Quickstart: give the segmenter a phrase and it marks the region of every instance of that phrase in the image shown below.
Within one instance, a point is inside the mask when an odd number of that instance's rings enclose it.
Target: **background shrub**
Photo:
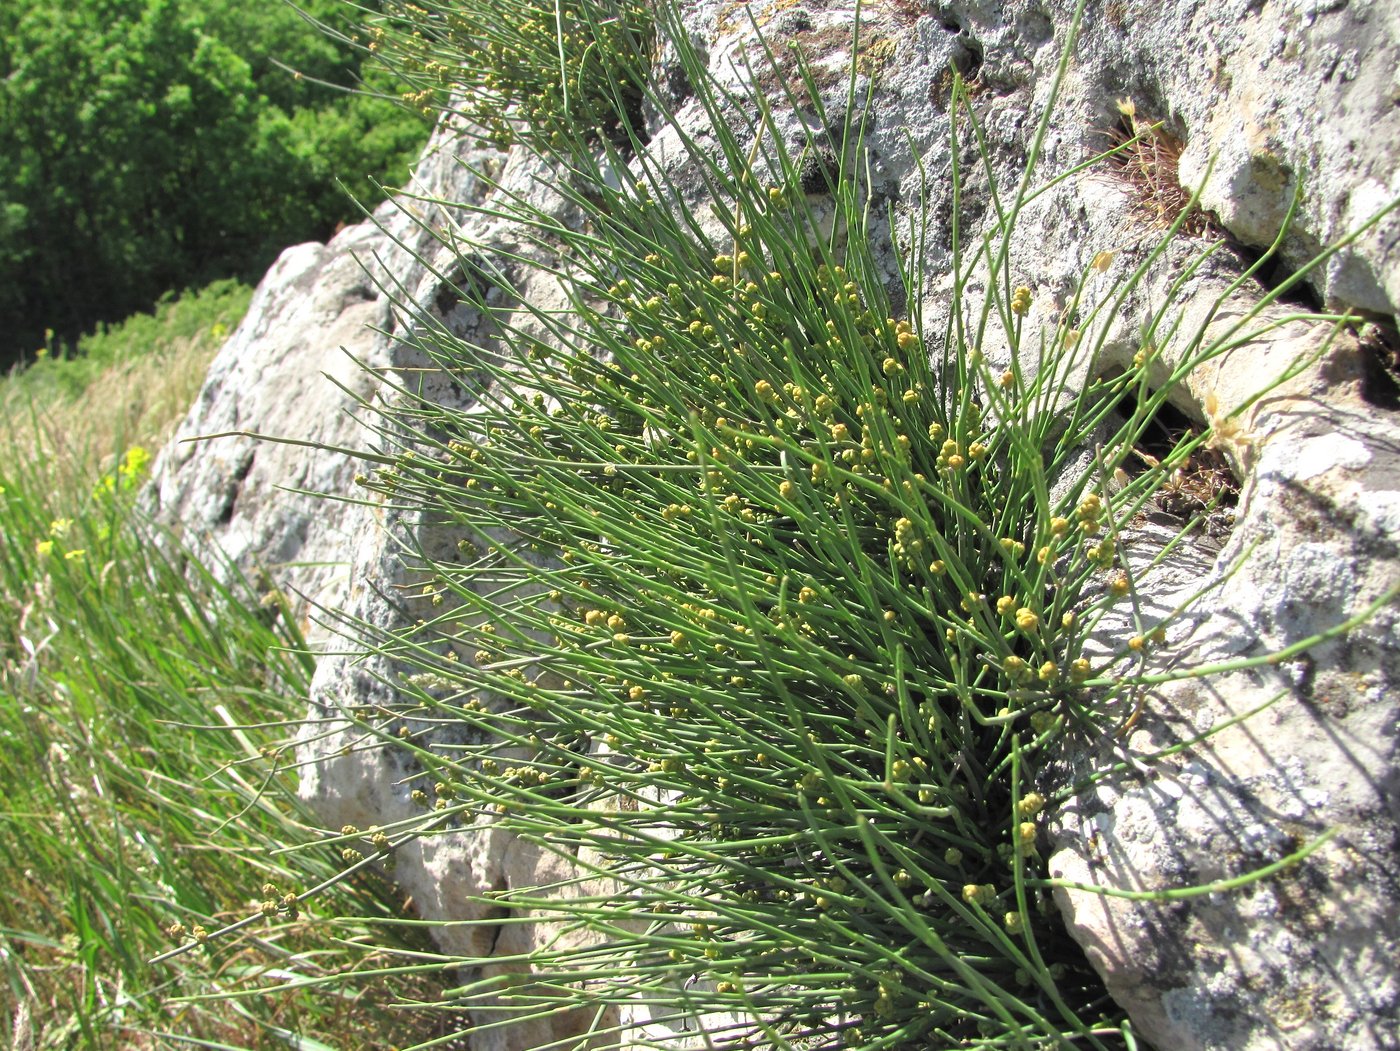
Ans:
[[[357,209],[334,179],[339,176],[367,204],[379,196],[368,176],[399,182],[426,137],[427,123],[381,96],[336,94],[317,82],[388,84],[361,67],[359,53],[328,36],[287,5],[219,0],[83,0],[67,5],[18,0],[0,7],[0,216],[0,326],[8,337],[0,346],[0,366],[51,342],[70,343],[96,323],[147,309],[162,293],[232,275],[254,280],[284,245],[327,236]],[[308,15],[331,26],[348,25],[360,12],[339,0],[312,0],[302,5]]]

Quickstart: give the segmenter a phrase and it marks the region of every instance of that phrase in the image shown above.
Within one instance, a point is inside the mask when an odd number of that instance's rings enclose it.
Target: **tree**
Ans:
[[[352,84],[362,75],[357,54],[322,35],[291,8],[254,0],[87,0],[57,6],[43,0],[11,0],[0,13],[0,327],[0,364],[38,347],[47,328],[69,343],[94,324],[148,308],[161,293],[230,275],[253,279],[287,243],[327,236],[338,221],[356,215],[355,206],[333,184],[335,174],[366,192],[369,173],[391,182],[402,177],[427,132],[423,121],[383,100],[317,88],[317,79]],[[343,25],[356,9],[335,0],[307,5],[313,18]],[[309,74],[296,80],[278,62]]]

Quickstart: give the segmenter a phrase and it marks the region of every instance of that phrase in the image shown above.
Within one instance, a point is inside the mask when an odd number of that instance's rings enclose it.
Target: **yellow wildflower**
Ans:
[[[125,452],[117,471],[121,477],[129,481],[137,478],[143,474],[151,458],[151,454],[142,446],[132,446]]]

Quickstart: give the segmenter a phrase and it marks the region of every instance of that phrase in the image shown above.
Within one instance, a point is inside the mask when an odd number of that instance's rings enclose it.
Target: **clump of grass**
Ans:
[[[432,991],[431,979],[381,977],[377,996],[341,987],[332,997],[319,995],[317,985],[335,974],[374,965],[374,954],[348,951],[337,940],[364,937],[365,923],[397,914],[394,896],[371,872],[338,883],[344,862],[334,848],[280,858],[279,847],[304,838],[308,816],[297,800],[286,736],[301,716],[311,662],[280,594],[256,588],[209,551],[195,553],[143,519],[132,505],[143,474],[145,454],[137,448],[80,492],[50,489],[42,465],[0,471],[0,735],[7,759],[0,777],[0,854],[11,877],[0,910],[0,979],[35,1048],[142,1048],[192,1039],[249,1048],[299,1036],[307,1046],[386,1045],[406,1034],[432,1035],[430,1019],[405,1022],[383,1005],[395,994],[422,996]],[[147,961],[169,947],[223,926],[230,908],[267,916],[255,926],[182,957],[177,967],[152,967]],[[294,896],[329,879],[332,888],[308,910]],[[326,911],[364,917],[327,935]],[[283,986],[294,987],[281,996],[236,997]]]
[[[1180,334],[1169,303],[1142,328],[1142,349],[1127,372],[1101,379],[1095,363],[1121,308],[1186,219],[1137,267],[1089,294],[1092,263],[1062,325],[1031,337],[1028,281],[1010,263],[1010,248],[1048,116],[1041,123],[1022,185],[997,197],[1000,221],[970,244],[955,226],[953,310],[941,331],[893,309],[871,232],[854,70],[841,114],[827,113],[821,86],[802,74],[813,127],[841,129],[829,186],[834,222],[819,222],[801,188],[804,160],[827,145],[811,137],[789,149],[762,98],[724,94],[675,26],[666,26],[715,139],[704,147],[654,98],[716,206],[698,218],[668,169],[632,143],[531,140],[585,221],[565,223],[500,185],[490,213],[515,219],[526,246],[458,242],[461,292],[481,316],[473,340],[425,322],[409,339],[442,373],[480,398],[471,412],[452,410],[406,389],[386,408],[385,434],[412,435],[405,451],[362,483],[434,528],[459,531],[458,558],[415,552],[422,590],[406,602],[413,628],[366,639],[405,668],[399,708],[365,729],[420,760],[421,835],[463,821],[515,834],[572,860],[579,875],[562,883],[504,888],[481,903],[539,929],[533,950],[454,962],[468,969],[465,984],[436,1006],[471,1011],[473,1035],[578,1008],[590,1036],[644,1046],[920,1049],[934,1047],[1133,1046],[1132,1031],[1059,921],[1044,866],[1042,759],[1067,736],[1108,734],[1131,723],[1143,686],[1223,668],[1147,672],[1172,620],[1144,620],[1122,534],[1211,436],[1190,433],[1144,462],[1140,450],[1174,383],[1249,335],[1250,316],[1219,338]],[[897,298],[917,305],[925,290],[916,228]],[[570,314],[531,302],[523,287],[546,276],[563,287]],[[964,85],[954,81],[955,134],[981,138]],[[981,349],[1001,340],[1011,357],[994,366]],[[430,728],[447,723],[453,743],[433,746]],[[1168,362],[1160,348],[1180,339],[1188,350]],[[969,306],[974,277],[987,293]]]
[[[640,122],[641,89],[652,39],[652,17],[647,5],[636,0],[601,3],[596,0],[567,0],[559,4],[486,0],[469,5],[438,1],[411,4],[391,3],[367,26],[369,48],[387,68],[410,84],[402,99],[426,113],[452,112],[467,120],[483,143],[504,149],[519,141],[557,148],[579,136],[618,138],[623,124]]]
[[[4,421],[3,442],[23,462],[46,464],[55,474],[72,476],[71,485],[87,485],[129,446],[158,449],[193,401],[214,355],[245,314],[253,290],[231,280],[214,283],[199,291],[164,300],[151,314],[137,314],[117,325],[106,326],[80,340],[74,357],[55,357],[47,353],[0,380],[0,416]]]

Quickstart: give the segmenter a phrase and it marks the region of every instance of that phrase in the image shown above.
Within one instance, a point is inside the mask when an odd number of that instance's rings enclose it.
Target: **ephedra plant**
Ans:
[[[460,538],[455,558],[416,554],[423,585],[410,631],[365,635],[406,669],[393,718],[365,729],[418,754],[423,836],[460,822],[492,824],[574,860],[576,880],[495,894],[491,924],[510,914],[542,930],[534,951],[514,957],[458,961],[470,978],[443,1007],[468,1008],[475,1033],[577,1008],[589,1034],[633,1046],[925,1048],[1133,1045],[1132,1032],[1063,928],[1049,896],[1034,769],[1069,733],[1108,734],[1131,717],[1142,654],[1163,643],[1163,621],[1088,647],[1102,618],[1135,598],[1120,535],[1208,433],[1188,434],[1145,469],[1135,451],[1174,384],[1224,346],[1205,340],[1154,387],[1147,352],[1124,374],[1098,379],[1093,360],[1123,301],[1162,249],[1080,311],[1076,337],[1022,338],[1029,293],[1012,274],[1009,246],[1031,179],[998,197],[999,222],[970,242],[954,229],[954,308],[940,331],[891,306],[869,207],[856,70],[838,115],[806,76],[816,126],[841,129],[825,185],[833,215],[819,223],[801,185],[818,141],[787,145],[765,99],[721,88],[663,11],[669,38],[714,138],[701,146],[658,98],[651,102],[715,207],[702,219],[668,167],[650,155],[627,111],[587,126],[559,119],[520,146],[555,176],[569,207],[549,211],[503,183],[478,211],[523,230],[510,247],[457,239],[456,292],[477,311],[475,340],[426,319],[410,338],[438,371],[477,398],[466,412],[403,389],[379,411],[406,451],[362,480],[369,490]],[[590,106],[643,91],[635,63],[589,66],[606,86]],[[899,301],[918,304],[925,288],[917,235],[903,258]],[[992,369],[979,349],[995,330],[1012,349],[1008,367]],[[957,85],[955,134],[980,143],[970,104]],[[1169,338],[1176,323],[1164,309],[1142,334],[1145,349]],[[405,729],[446,723],[457,728],[448,747]],[[568,311],[529,298],[543,280],[562,292]],[[470,12],[438,4],[431,19],[470,27]],[[555,66],[575,68],[561,27]],[[594,8],[574,26],[617,25]],[[603,37],[572,44],[606,56]],[[987,294],[967,305],[974,271]]]

